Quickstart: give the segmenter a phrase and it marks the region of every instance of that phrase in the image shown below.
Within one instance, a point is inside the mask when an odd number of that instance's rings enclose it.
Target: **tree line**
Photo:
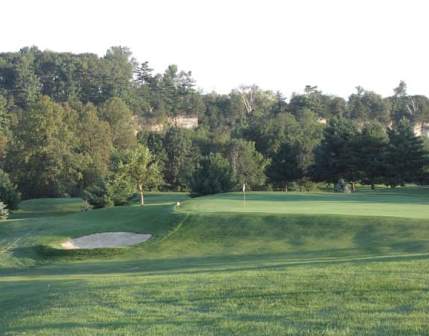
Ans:
[[[111,47],[102,58],[94,54],[59,53],[31,47],[0,55],[0,199],[13,210],[21,198],[72,196],[83,196],[97,207],[125,204],[135,192],[144,203],[143,191],[153,189],[187,191],[199,195],[240,189],[243,184],[252,190],[310,188],[316,182],[335,183],[342,178],[353,184],[358,182],[374,186],[381,183],[394,187],[406,183],[428,183],[427,140],[414,134],[414,127],[424,127],[429,121],[429,99],[421,95],[408,95],[405,82],[400,82],[389,98],[359,87],[347,99],[322,93],[316,86],[307,86],[302,94],[294,94],[287,100],[281,93],[261,89],[256,86],[241,87],[226,94],[204,93],[197,89],[191,72],[180,70],[172,64],[162,73],[154,73],[147,62],[138,63],[126,47]],[[198,117],[199,126],[192,130],[171,127],[167,120],[180,116]],[[155,124],[166,125],[161,131],[154,132],[147,126]]]

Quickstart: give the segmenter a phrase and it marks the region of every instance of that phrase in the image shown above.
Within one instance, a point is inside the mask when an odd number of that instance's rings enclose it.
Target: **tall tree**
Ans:
[[[299,168],[303,171],[304,174],[307,174],[309,168],[314,162],[314,153],[315,149],[322,139],[324,126],[318,122],[317,115],[313,112],[309,110],[304,110],[300,119],[300,125],[299,132],[294,136],[288,139],[289,143],[293,144],[297,151],[297,156]]]
[[[104,70],[103,87],[104,100],[113,97],[119,97],[128,102],[130,97],[133,75],[137,67],[137,63],[133,57],[131,52],[127,47],[115,46],[108,49],[103,59]]]
[[[81,190],[94,183],[101,177],[107,176],[108,174],[113,146],[110,125],[105,121],[99,120],[96,107],[90,103],[85,105],[77,104],[76,108],[78,112],[78,119],[76,131],[78,142],[78,152],[81,163],[80,168],[82,175],[82,183]]]
[[[336,182],[341,178],[345,178],[352,181],[357,179],[357,172],[354,168],[353,163],[353,153],[352,146],[354,137],[357,135],[357,130],[351,121],[343,118],[332,118],[324,130],[324,135],[320,145],[316,152],[314,171],[314,176],[316,179],[323,180],[330,182]]]
[[[301,134],[301,126],[294,116],[289,113],[280,113],[273,118],[267,119],[261,118],[250,125],[250,127],[244,129],[243,134],[246,139],[255,142],[255,146],[258,152],[262,153],[266,157],[270,157],[276,153],[284,142],[294,139]]]
[[[363,183],[371,185],[372,189],[375,189],[375,184],[383,182],[383,177],[385,174],[385,170],[386,148],[388,143],[388,139],[385,127],[379,123],[374,122],[365,125],[361,132],[352,139],[352,146],[353,156],[351,162],[356,175]]]
[[[116,149],[123,150],[128,149],[133,147],[137,144],[137,140],[136,136],[137,132],[137,126],[132,113],[125,102],[121,98],[115,97],[106,101],[100,108],[100,119],[109,123],[111,130],[112,142]]]
[[[20,51],[15,63],[15,88],[14,86],[15,94],[15,100],[18,105],[25,108],[30,105],[35,103],[40,95],[40,83],[39,79],[35,73],[34,65],[35,59],[35,53],[38,52],[37,48],[24,48],[20,50]]]
[[[25,197],[58,196],[70,193],[81,178],[76,152],[77,142],[73,131],[76,124],[76,115],[72,109],[53,102],[47,97],[41,97],[39,101],[31,106],[30,110],[20,113],[18,122],[13,131],[13,135],[6,160],[6,170],[11,173]]]
[[[271,163],[267,170],[267,174],[269,178],[269,180],[274,186],[279,187],[286,191],[288,190],[288,184],[301,178],[304,176],[304,172],[298,158],[299,154],[299,151],[296,145],[293,145],[287,142],[285,142],[280,148],[277,153],[273,157]]]
[[[0,95],[0,160],[3,160],[4,158],[6,148],[8,141],[9,136],[10,138],[10,121],[11,117],[7,109],[7,101],[4,97]]]
[[[261,187],[265,182],[266,178],[265,173],[265,169],[269,162],[269,160],[265,159],[262,154],[256,151],[254,143],[240,139],[234,139],[227,145],[226,152],[226,156],[229,160],[233,171],[234,179],[238,182],[240,186],[244,184],[250,188]]]
[[[348,116],[362,124],[368,121],[377,121],[385,125],[387,125],[390,121],[390,115],[388,105],[384,99],[379,95],[371,91],[366,91],[361,87],[357,87],[357,92],[353,94],[349,97],[348,104]]]
[[[391,111],[394,124],[398,125],[404,119],[408,119],[406,120],[412,121],[414,117],[414,112],[412,108],[410,97],[408,96],[406,83],[404,81],[400,81],[399,85],[394,89],[394,93],[393,97],[390,97],[389,101],[391,105],[392,113]]]
[[[163,171],[166,184],[174,190],[182,190],[186,187],[188,179],[192,174],[196,164],[197,154],[192,146],[192,141],[190,135],[186,130],[175,128],[171,128],[166,132],[163,143],[165,154],[165,160],[163,166],[164,170]]]
[[[386,183],[392,186],[401,185],[408,182],[417,182],[421,178],[426,160],[423,142],[421,138],[415,135],[409,121],[403,118],[396,128],[390,129],[388,131],[389,141],[386,152]]]

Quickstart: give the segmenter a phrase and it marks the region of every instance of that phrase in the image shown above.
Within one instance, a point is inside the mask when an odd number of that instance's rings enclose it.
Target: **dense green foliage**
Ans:
[[[62,334],[71,335],[232,335],[407,335],[428,335],[428,250],[429,249],[428,188],[401,188],[372,191],[368,189],[352,194],[314,193],[249,193],[245,204],[238,193],[204,197],[187,200],[184,194],[158,193],[146,195],[146,207],[131,206],[80,212],[80,199],[45,199],[24,201],[12,220],[0,222],[0,334],[46,336]],[[58,249],[59,243],[68,238],[104,231],[127,231],[153,234],[153,239],[134,247],[121,249],[78,251],[65,251]],[[175,201],[181,201],[182,205],[175,210]]]
[[[144,144],[156,159],[162,180],[158,187],[163,190],[188,191],[195,188],[195,182],[205,180],[193,177],[211,154],[219,154],[228,161],[234,182],[210,190],[239,190],[244,183],[252,190],[271,188],[286,190],[295,183],[304,184],[311,180],[360,182],[374,185],[378,183],[394,186],[409,182],[424,184],[429,180],[426,154],[421,139],[414,135],[414,128],[425,132],[429,118],[429,98],[408,95],[405,82],[401,82],[389,98],[359,87],[348,99],[324,94],[314,86],[307,85],[302,94],[294,94],[287,100],[282,94],[252,86],[239,87],[228,94],[204,93],[196,88],[191,72],[180,70],[172,64],[162,73],[154,73],[147,62],[138,63],[126,47],[111,47],[102,58],[93,54],[56,53],[32,47],[9,53],[0,53],[0,168],[6,171],[24,198],[38,197],[81,196],[84,191],[103,180],[120,193],[128,189],[124,183],[112,184],[112,177],[116,174],[118,157],[122,158],[139,143]],[[180,124],[185,118],[197,120],[191,127]],[[124,204],[128,196],[111,201],[116,204]],[[201,186],[199,193],[206,188]]]
[[[190,134],[184,130],[176,128],[170,128],[166,133],[163,140],[162,147],[165,153],[165,156],[163,162],[163,172],[165,184],[167,187],[173,190],[183,190],[187,187],[189,178],[191,177],[195,166],[198,153],[194,153],[194,149],[192,145],[192,140]]]
[[[129,184],[133,186],[134,190],[139,192],[140,196],[140,205],[144,206],[144,191],[157,186],[160,182],[160,175],[156,159],[153,156],[147,147],[141,144],[140,144],[135,148],[125,153],[125,160],[121,162],[117,173],[119,176],[119,180],[124,180],[129,182]]]
[[[197,168],[192,177],[190,182],[192,193],[196,195],[200,195],[213,194],[225,192],[233,188],[234,184],[236,184],[236,180],[234,178],[234,173],[229,163],[221,154],[217,153],[218,154],[211,154],[201,160],[199,167]]]
[[[7,208],[11,210],[14,210],[18,208],[18,205],[20,201],[20,195],[16,187],[11,181],[8,175],[8,174],[1,170],[0,171],[0,201],[6,204]]]
[[[83,199],[91,205],[94,209],[107,207],[115,205],[112,198],[111,190],[115,188],[109,188],[110,186],[104,179],[100,178],[100,179],[96,181],[85,189],[83,193]]]

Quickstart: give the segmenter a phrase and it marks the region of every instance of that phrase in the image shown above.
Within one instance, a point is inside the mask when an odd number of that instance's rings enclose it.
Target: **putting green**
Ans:
[[[189,202],[185,202],[181,209],[193,212],[247,212],[293,214],[310,214],[314,215],[333,214],[359,216],[385,216],[411,218],[429,218],[429,190],[422,188],[405,188],[394,190],[385,189],[381,191],[367,192],[359,192],[351,194],[331,193],[306,193],[294,192],[284,193],[274,192],[270,193],[262,192],[248,192],[244,200],[243,193],[231,193],[197,198]]]

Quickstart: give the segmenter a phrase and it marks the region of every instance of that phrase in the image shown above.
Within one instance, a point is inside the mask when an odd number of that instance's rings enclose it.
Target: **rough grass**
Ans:
[[[251,193],[243,210],[239,194],[219,195],[184,201],[179,209],[175,209],[175,202],[187,198],[182,194],[152,194],[147,197],[148,205],[143,209],[136,206],[79,212],[81,202],[77,199],[28,201],[22,204],[23,210],[12,220],[0,222],[0,335],[429,335],[429,217],[409,210],[426,211],[429,189],[407,188],[349,195],[313,194]],[[136,247],[120,249],[106,249],[65,253],[57,247],[63,239],[102,231],[128,231],[153,234],[154,238]],[[378,216],[362,211],[369,205],[377,205]],[[392,204],[397,211],[389,218]],[[358,216],[345,215],[353,209]]]

